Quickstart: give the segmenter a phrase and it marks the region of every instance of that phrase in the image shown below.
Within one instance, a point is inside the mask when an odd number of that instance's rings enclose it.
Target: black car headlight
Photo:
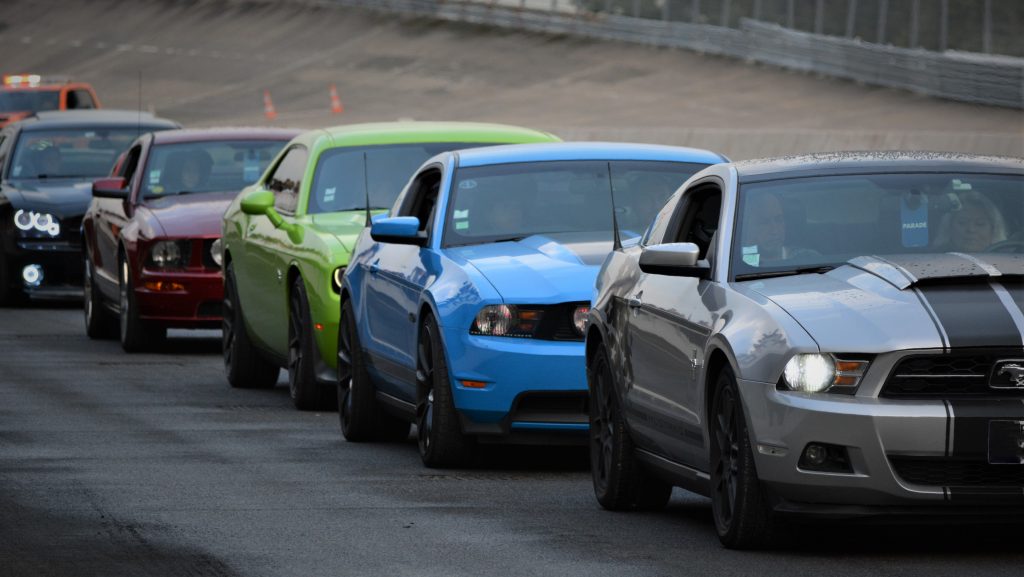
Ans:
[[[55,237],[60,234],[60,225],[58,219],[50,213],[19,210],[14,213],[14,224],[21,231],[29,233],[35,232],[48,234],[50,236]]]
[[[834,392],[852,394],[856,389],[870,364],[870,360],[838,358],[830,354],[802,353],[792,356],[785,366],[782,381],[789,390],[814,393],[827,392]]]
[[[191,251],[191,243],[187,240],[168,240],[164,241],[158,241],[151,246],[147,263],[152,267],[165,269],[168,268],[182,268],[188,261]]]

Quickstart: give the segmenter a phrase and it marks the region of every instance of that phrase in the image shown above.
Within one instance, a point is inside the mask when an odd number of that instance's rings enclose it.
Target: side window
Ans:
[[[132,187],[132,180],[137,171],[137,167],[140,155],[141,155],[141,144],[132,148],[127,154],[119,169],[117,176],[123,177],[128,187]]]
[[[1,172],[5,164],[6,156],[6,150],[4,146],[4,143],[6,139],[6,134],[0,134],[0,170]]]
[[[82,109],[91,109],[96,108],[91,94],[85,90],[74,90],[69,95],[69,108],[72,108],[70,104],[73,98],[77,105],[73,108]]]
[[[686,193],[683,203],[679,229],[673,241],[695,243],[700,249],[700,259],[706,259],[713,257],[713,240],[717,231],[721,207],[721,192],[718,187],[705,185]]]
[[[275,208],[280,212],[288,214],[294,214],[297,207],[301,182],[307,167],[308,153],[304,147],[297,146],[288,150],[288,151],[269,177],[266,183],[267,188],[274,193],[275,201]]]
[[[420,231],[426,231],[432,221],[437,202],[442,175],[439,169],[433,168],[420,173],[411,184],[409,193],[397,216],[416,216],[420,222]]]

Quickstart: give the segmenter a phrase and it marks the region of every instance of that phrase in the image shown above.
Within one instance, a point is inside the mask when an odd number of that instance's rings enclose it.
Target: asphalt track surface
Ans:
[[[292,409],[284,386],[268,392],[231,390],[223,377],[217,333],[175,332],[161,354],[125,355],[116,343],[88,341],[77,307],[0,309],[0,576],[437,576],[918,575],[1021,575],[1020,527],[869,527],[840,523],[796,530],[773,552],[740,553],[723,550],[714,536],[709,501],[678,489],[665,512],[620,514],[601,511],[593,497],[585,455],[579,450],[496,448],[471,470],[433,471],[422,468],[414,443],[362,445],[342,441],[334,413],[301,413]],[[400,117],[499,120],[582,134],[636,135],[646,139],[725,135],[721,142],[763,153],[805,146],[807,137],[836,142],[904,142],[923,136],[965,148],[995,146],[1020,138],[1021,113],[945,102],[677,52],[438,24],[294,3],[5,0],[0,8],[0,50],[4,66],[92,79],[110,106],[135,106],[137,70],[144,69],[143,106],[190,124],[262,123],[261,90],[272,89],[282,123],[303,126]],[[337,82],[347,107],[342,118],[327,114],[326,83]]]
[[[865,527],[841,523],[795,530],[775,552],[740,553],[722,549],[714,535],[709,501],[678,489],[664,513],[615,513],[602,511],[594,499],[584,452],[578,449],[496,448],[469,470],[427,470],[421,465],[414,440],[395,444],[355,444],[341,440],[336,413],[303,413],[292,409],[285,385],[269,391],[230,390],[223,375],[217,332],[175,332],[161,354],[125,355],[116,342],[90,341],[83,333],[82,314],[77,308],[0,309],[0,576],[269,576],[496,576],[865,575],[928,576],[1019,575],[1024,559],[1017,527]]]
[[[276,125],[306,127],[401,118],[511,122],[553,131],[567,139],[601,139],[682,144],[714,149],[738,159],[819,150],[902,148],[1024,155],[1024,112],[947,101],[687,52],[442,22],[341,7],[328,0],[4,0],[0,5],[0,67],[5,72],[64,74],[93,82],[106,106],[134,108],[140,103],[139,76],[142,72],[141,107],[191,125],[264,124],[262,93],[269,89],[278,114]],[[331,116],[328,86],[336,83],[345,113]]]

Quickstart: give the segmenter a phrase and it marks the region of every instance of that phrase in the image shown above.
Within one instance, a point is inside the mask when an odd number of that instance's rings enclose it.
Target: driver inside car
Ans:
[[[945,214],[941,222],[935,244],[937,248],[946,252],[983,252],[993,245],[1007,240],[1007,227],[1000,211],[986,196],[977,191],[969,191],[959,194],[959,207]]]

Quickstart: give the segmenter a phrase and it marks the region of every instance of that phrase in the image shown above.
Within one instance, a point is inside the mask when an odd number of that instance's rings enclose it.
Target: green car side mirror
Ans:
[[[264,215],[274,206],[274,197],[272,192],[267,190],[255,190],[245,195],[241,200],[240,207],[243,213],[250,215]]]

